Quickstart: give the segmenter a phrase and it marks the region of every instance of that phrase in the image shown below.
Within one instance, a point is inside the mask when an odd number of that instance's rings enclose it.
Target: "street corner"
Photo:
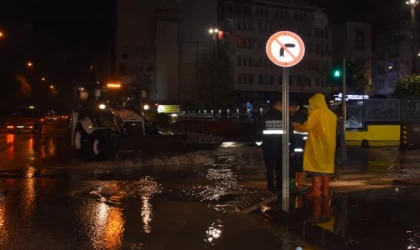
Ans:
[[[274,223],[287,227],[302,236],[309,242],[320,245],[326,249],[397,249],[402,245],[412,245],[411,236],[419,232],[415,229],[406,230],[407,226],[413,226],[420,222],[416,218],[416,212],[420,207],[418,199],[420,192],[419,180],[412,181],[417,186],[389,186],[378,189],[348,190],[334,193],[329,197],[322,197],[318,199],[309,199],[304,196],[290,196],[288,212],[283,211],[282,206],[278,200],[261,208],[262,215]],[[381,233],[374,235],[370,232],[381,227]]]

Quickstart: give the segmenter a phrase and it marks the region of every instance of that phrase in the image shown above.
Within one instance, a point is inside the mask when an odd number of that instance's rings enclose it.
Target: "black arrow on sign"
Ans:
[[[289,43],[284,45],[286,48],[293,48],[297,46],[294,44]],[[280,57],[284,57],[284,52],[285,50],[282,46],[280,49]]]

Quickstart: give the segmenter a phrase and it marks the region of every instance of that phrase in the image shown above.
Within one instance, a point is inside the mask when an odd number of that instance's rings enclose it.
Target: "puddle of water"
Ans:
[[[306,218],[315,222],[320,227],[330,232],[353,242],[354,249],[420,249],[420,217],[418,214],[420,207],[420,187],[396,187],[387,189],[362,191],[336,194],[333,199],[326,202],[323,200],[320,201],[300,200],[299,208],[296,210]]]

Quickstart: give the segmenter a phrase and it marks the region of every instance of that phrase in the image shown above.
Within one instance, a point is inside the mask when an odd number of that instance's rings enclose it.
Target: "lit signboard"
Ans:
[[[369,96],[367,95],[346,95],[346,101],[351,100],[365,100],[369,99]],[[341,93],[337,95],[334,95],[335,99],[335,101],[341,101],[342,99],[342,93]]]

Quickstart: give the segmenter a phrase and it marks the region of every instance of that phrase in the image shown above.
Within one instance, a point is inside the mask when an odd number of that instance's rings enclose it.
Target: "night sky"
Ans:
[[[97,70],[101,72],[107,72],[110,50],[113,32],[112,26],[114,22],[115,4],[114,0],[44,0],[40,1],[32,0],[16,0],[12,1],[3,1],[0,7],[0,29],[6,33],[6,37],[0,40],[0,65],[4,69],[0,71],[11,70],[11,62],[24,64],[26,60],[32,60],[35,66],[31,74],[34,78],[44,76],[58,87],[67,90],[66,86],[70,86],[79,81],[90,64],[94,64]],[[367,21],[372,23],[375,31],[385,28],[388,24],[403,19],[409,19],[409,9],[404,0],[327,0],[326,6],[332,23],[346,20]]]
[[[114,17],[113,1],[85,0],[61,0],[57,1],[47,0],[38,1],[22,0],[15,0],[2,3],[0,9],[0,28],[6,35],[0,42],[1,65],[8,64],[15,60],[24,64],[26,60],[31,60],[35,64],[30,74],[35,77],[46,76],[50,83],[68,92],[66,87],[80,80],[85,71],[92,62],[102,71],[108,64],[110,42],[112,34],[112,24]]]

